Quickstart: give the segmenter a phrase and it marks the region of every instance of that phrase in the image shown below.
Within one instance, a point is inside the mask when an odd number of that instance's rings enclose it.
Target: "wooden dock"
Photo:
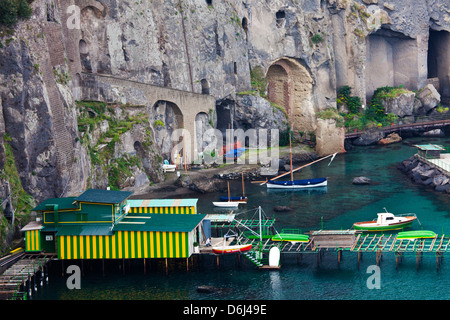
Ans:
[[[444,254],[450,253],[450,236],[442,235],[438,235],[434,238],[405,240],[396,238],[397,234],[390,234],[386,235],[382,234],[363,233],[355,230],[320,230],[310,232],[310,241],[306,242],[285,242],[273,241],[269,238],[263,239],[263,241],[253,238],[245,238],[243,235],[235,240],[241,244],[252,244],[255,251],[266,253],[274,246],[278,246],[282,254],[291,254],[314,253],[318,255],[318,264],[321,257],[325,251],[337,253],[338,263],[340,262],[343,252],[356,253],[358,264],[363,253],[375,253],[376,265],[379,265],[383,254],[395,254],[396,264],[399,263],[401,258],[407,255],[415,256],[417,265],[419,265],[424,255],[435,255],[438,270]]]
[[[22,253],[17,261],[12,261],[5,271],[0,276],[0,300],[25,300],[32,295],[33,292],[40,283],[45,280],[46,274],[46,264],[54,257],[49,255],[29,254],[24,254]],[[8,263],[7,259],[4,263]]]

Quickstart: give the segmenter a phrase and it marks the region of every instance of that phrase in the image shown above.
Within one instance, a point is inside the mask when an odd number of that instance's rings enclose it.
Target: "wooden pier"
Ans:
[[[269,237],[263,240],[241,236],[235,240],[241,244],[253,244],[253,252],[259,252],[268,253],[273,246],[277,246],[282,254],[290,254],[315,253],[318,257],[317,262],[320,263],[320,259],[324,252],[337,252],[338,265],[340,264],[343,252],[355,253],[357,257],[358,266],[363,253],[375,253],[375,263],[379,265],[383,254],[395,254],[396,265],[401,262],[402,258],[407,255],[416,257],[417,266],[419,266],[424,255],[435,255],[438,270],[444,254],[450,253],[450,236],[443,235],[425,239],[397,239],[396,234],[380,234],[364,233],[354,230],[320,230],[310,232],[310,240],[307,242],[272,241]],[[254,263],[263,270],[263,263]],[[248,254],[247,256],[255,259],[255,255]]]
[[[7,268],[0,276],[0,300],[26,300],[46,278],[47,274],[46,267],[47,263],[54,257],[49,255],[37,254],[30,254],[20,253],[20,254],[8,257],[2,261],[2,266],[7,266]]]

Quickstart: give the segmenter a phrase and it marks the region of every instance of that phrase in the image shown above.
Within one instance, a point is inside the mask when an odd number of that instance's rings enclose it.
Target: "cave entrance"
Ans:
[[[291,129],[298,131],[315,131],[315,113],[312,101],[312,79],[309,72],[300,62],[295,59],[289,58],[281,58],[273,63],[268,69],[266,76],[268,85],[267,90],[268,99],[273,103],[283,108],[287,114]]]
[[[418,46],[416,40],[398,32],[383,28],[377,31],[366,38],[366,48],[367,48],[365,76],[366,80],[366,97],[369,101],[376,89],[386,86],[398,86],[403,85],[407,88],[412,89],[418,89],[420,71],[418,67]]]
[[[449,54],[450,50],[450,33],[445,31],[436,31],[430,29],[429,35],[427,63],[428,72],[427,76],[428,82],[434,85],[441,95],[441,99],[447,103],[450,103],[450,58]]]

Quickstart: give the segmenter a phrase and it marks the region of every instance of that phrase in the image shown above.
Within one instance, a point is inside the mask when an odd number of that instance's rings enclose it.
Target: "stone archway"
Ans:
[[[312,101],[312,91],[313,81],[309,71],[298,61],[295,59],[285,57],[279,59],[272,63],[268,69],[266,76],[268,87],[268,99],[272,102],[284,108],[287,114],[291,129],[295,131],[313,132],[316,128],[316,120],[314,107]]]
[[[172,134],[175,130],[184,128],[184,117],[179,107],[175,103],[164,100],[159,100],[152,106],[151,122],[154,132],[155,140],[161,151],[161,154],[164,159],[170,159],[174,145],[181,141],[172,141]]]

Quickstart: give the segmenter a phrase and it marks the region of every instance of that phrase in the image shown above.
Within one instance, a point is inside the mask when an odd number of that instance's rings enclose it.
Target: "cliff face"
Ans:
[[[86,187],[105,186],[107,173],[98,174],[92,162],[92,150],[83,141],[78,122],[80,114],[75,100],[99,100],[142,108],[148,116],[148,123],[141,128],[131,128],[129,132],[149,132],[128,139],[116,137],[114,153],[118,156],[143,151],[138,147],[148,138],[155,144],[145,152],[143,171],[152,182],[162,179],[156,154],[168,154],[170,150],[164,138],[174,130],[199,120],[207,128],[277,128],[284,131],[289,123],[293,131],[316,134],[319,151],[323,154],[343,150],[343,131],[328,121],[318,121],[316,112],[336,106],[336,89],[344,85],[352,86],[354,94],[365,100],[379,86],[404,85],[410,89],[420,89],[432,78],[438,81],[441,95],[450,98],[450,60],[447,53],[450,48],[450,18],[448,1],[442,0],[358,0],[304,0],[232,1],[176,0],[131,2],[120,0],[34,0],[32,19],[19,22],[11,33],[3,33],[0,63],[0,146],[6,132],[24,189],[38,199],[77,193]],[[0,148],[0,167],[6,155]],[[161,92],[151,86],[174,90]],[[131,143],[135,146],[134,151],[124,146]],[[338,137],[331,145],[329,137]]]

